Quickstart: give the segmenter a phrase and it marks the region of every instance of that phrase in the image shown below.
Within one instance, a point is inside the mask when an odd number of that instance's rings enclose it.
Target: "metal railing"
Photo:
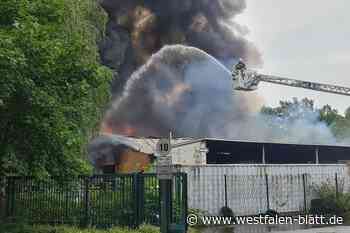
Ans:
[[[38,180],[28,177],[7,177],[6,192],[6,218],[15,221],[20,219],[31,223],[54,224],[66,224],[101,227],[122,226],[136,227],[144,223],[155,225],[159,225],[160,211],[159,182],[155,174],[145,174],[138,173],[134,174],[125,174],[85,176],[70,179],[64,178],[53,178],[42,180]],[[178,173],[174,175],[172,186],[172,222],[180,224],[185,224],[185,219],[187,211],[187,176],[183,173]]]
[[[197,209],[212,215],[220,214],[221,207],[227,207],[231,209],[235,215],[239,216],[260,214],[272,210],[282,214],[287,214],[306,213],[316,209],[318,200],[322,195],[335,200],[339,197],[343,197],[350,192],[350,178],[346,170],[341,166],[332,166],[309,167],[305,165],[304,167],[293,166],[281,168],[277,167],[256,167],[248,166],[209,166],[185,167],[181,170],[188,174],[188,186],[189,208],[193,209]]]

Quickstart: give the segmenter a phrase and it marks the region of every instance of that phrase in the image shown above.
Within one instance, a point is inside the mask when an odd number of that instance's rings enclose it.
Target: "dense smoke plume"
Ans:
[[[232,91],[231,76],[229,71],[215,59],[206,53],[196,48],[177,45],[166,46],[150,58],[148,62],[132,75],[127,83],[122,97],[114,102],[107,114],[105,125],[115,133],[120,133],[128,135],[149,136],[166,136],[171,129],[178,136],[204,137],[209,136],[228,136],[230,132],[224,133],[227,122],[244,120],[260,100],[252,95],[248,99],[247,94]]]
[[[106,131],[127,135],[166,137],[171,129],[177,137],[215,137],[240,140],[258,140],[279,142],[310,143],[332,143],[334,139],[330,131],[324,124],[317,121],[317,115],[312,112],[304,111],[304,117],[298,119],[272,118],[260,114],[259,110],[263,102],[256,94],[233,90],[230,71],[208,54],[196,48],[179,45],[166,46],[150,58],[148,62],[132,75],[128,81],[122,96],[114,102],[107,114],[104,124]]]
[[[326,125],[317,121],[317,116],[313,113],[304,112],[308,116],[303,119],[272,118],[260,114],[260,108],[264,102],[255,93],[233,91],[230,71],[228,70],[239,58],[243,58],[250,67],[262,65],[261,57],[255,46],[244,38],[248,30],[233,21],[234,17],[243,11],[246,5],[244,0],[185,0],[181,1],[145,0],[103,0],[101,4],[106,10],[110,18],[107,27],[107,36],[101,48],[103,62],[119,72],[119,77],[114,85],[114,99],[102,125],[102,131],[110,133],[136,136],[155,137],[167,136],[172,130],[176,137],[214,137],[241,140],[251,140],[296,143],[309,143],[330,144],[336,141]]]
[[[109,18],[107,29],[106,38],[101,46],[101,56],[104,63],[119,73],[119,79],[114,82],[113,88],[114,94],[122,89],[122,87],[131,74],[142,65],[146,63],[150,56],[160,50],[164,45],[179,44],[189,45],[200,49],[210,54],[221,61],[227,61],[233,59],[242,58],[251,65],[261,65],[261,58],[260,54],[254,45],[243,37],[247,32],[246,28],[233,21],[234,17],[245,9],[246,5],[245,0],[189,0],[175,1],[153,0],[102,0],[101,4],[108,14]]]

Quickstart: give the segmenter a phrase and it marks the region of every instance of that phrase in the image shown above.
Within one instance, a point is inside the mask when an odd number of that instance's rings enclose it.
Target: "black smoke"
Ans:
[[[160,50],[164,45],[179,44],[187,45],[199,48],[221,61],[225,61],[233,59],[242,58],[252,65],[258,65],[262,63],[260,54],[254,45],[246,39],[244,37],[247,31],[244,27],[233,21],[235,16],[243,12],[246,7],[246,0],[185,0],[177,1],[173,0],[169,1],[161,0],[102,0],[101,4],[108,14],[109,18],[107,29],[106,38],[101,46],[101,56],[104,63],[118,72],[119,76],[115,81],[113,87],[114,94],[121,91],[126,81],[134,71],[142,65],[145,64],[150,56]]]

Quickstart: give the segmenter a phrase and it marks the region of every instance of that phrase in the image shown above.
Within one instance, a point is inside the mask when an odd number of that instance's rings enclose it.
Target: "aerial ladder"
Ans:
[[[260,82],[265,82],[294,87],[314,90],[316,91],[325,92],[342,95],[350,96],[350,88],[334,85],[305,81],[288,78],[277,76],[262,74],[250,69],[247,69],[246,65],[241,59],[234,67],[232,72],[233,82],[233,89],[238,90],[248,91],[252,91],[257,89]]]

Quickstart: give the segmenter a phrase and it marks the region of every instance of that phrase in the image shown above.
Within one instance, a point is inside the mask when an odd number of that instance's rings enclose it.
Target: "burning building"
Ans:
[[[142,172],[146,170],[152,163],[154,158],[153,154],[148,151],[141,150],[138,144],[132,140],[127,138],[116,135],[105,134],[97,137],[91,142],[88,148],[89,159],[95,168],[95,173],[117,173],[115,172],[123,173]]]
[[[324,145],[310,144],[299,144],[281,143],[227,140],[211,138],[203,138],[199,139],[187,138],[177,138],[172,140],[172,148],[171,155],[173,164],[186,166],[191,165],[224,164],[337,164],[350,162],[350,146],[345,146]],[[95,161],[96,167],[102,167],[112,165],[115,167],[115,171],[130,171],[134,171],[150,164],[156,153],[156,145],[159,139],[153,138],[146,138],[128,137],[113,135],[104,135],[96,139],[92,144],[93,151],[97,157],[92,156],[91,160]],[[125,163],[125,165],[120,165],[120,163]]]

